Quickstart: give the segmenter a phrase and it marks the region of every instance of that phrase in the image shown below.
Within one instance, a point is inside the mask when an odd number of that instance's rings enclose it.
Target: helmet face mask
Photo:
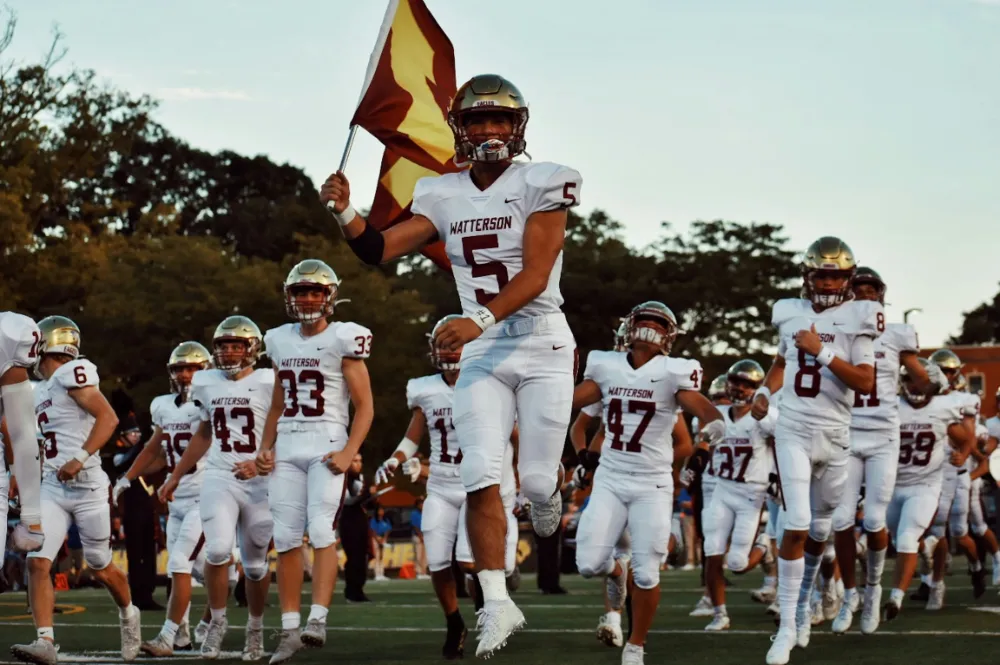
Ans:
[[[474,77],[459,88],[452,102],[447,119],[455,140],[455,160],[476,162],[502,162],[510,160],[524,152],[526,145],[524,135],[528,119],[528,107],[519,90],[509,81],[497,75],[487,74]]]
[[[659,354],[668,355],[677,336],[681,332],[678,327],[676,318],[671,310],[661,302],[655,301],[647,301],[633,308],[626,320],[625,342],[627,347],[631,349],[637,344],[646,344],[653,347]]]
[[[900,371],[900,390],[904,398],[909,404],[915,408],[921,408],[929,402],[931,397],[915,388],[912,377],[904,366]],[[926,360],[920,357],[919,362],[926,368],[930,363]]]
[[[462,318],[458,315],[447,315],[437,322],[428,335],[428,343],[430,348],[429,357],[432,364],[440,371],[458,371],[462,350],[461,348],[456,350],[446,350],[437,346],[435,342],[435,334],[439,328],[450,321]]]
[[[333,269],[322,260],[308,259],[299,263],[291,269],[283,285],[287,316],[301,323],[309,324],[332,316],[339,288],[340,281]]]
[[[77,359],[80,355],[81,341],[81,335],[80,330],[76,323],[67,317],[59,316],[48,316],[37,323],[40,334],[38,342],[35,370],[36,374],[42,377],[41,366],[45,356],[55,355],[65,357],[67,362]]]

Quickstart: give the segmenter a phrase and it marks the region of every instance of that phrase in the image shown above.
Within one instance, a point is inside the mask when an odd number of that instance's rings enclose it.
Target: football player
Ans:
[[[986,589],[985,572],[980,562],[975,542],[968,534],[971,484],[968,454],[959,465],[946,463],[938,508],[929,537],[925,539],[923,546],[933,553],[933,573],[923,577],[920,589],[910,597],[916,600],[927,600],[927,610],[937,610],[944,606],[945,584],[943,580],[948,556],[948,543],[945,537],[946,530],[960,551],[966,555],[975,598],[980,598]],[[975,440],[976,429],[980,408],[980,397],[965,391],[965,379],[961,372],[963,365],[956,353],[949,349],[939,349],[929,356],[930,363],[939,366],[947,377],[950,385],[946,393],[960,404],[970,439]]]
[[[269,500],[274,526],[274,542],[278,555],[278,586],[283,628],[271,664],[287,661],[301,646],[322,647],[326,639],[326,620],[337,575],[336,527],[345,491],[345,474],[368,433],[374,414],[370,379],[365,361],[369,356],[372,342],[371,330],[351,322],[330,322],[341,282],[329,264],[311,258],[294,265],[284,283],[286,314],[295,321],[267,331],[264,345],[273,364],[275,380],[273,396],[257,461],[258,473],[270,475]],[[300,632],[300,610],[304,568],[302,544],[307,523],[310,544],[313,548],[312,605],[305,629]],[[354,406],[353,422],[349,414],[349,404]]]
[[[21,507],[20,520],[12,532],[12,544],[15,549],[25,552],[37,551],[42,547],[44,539],[41,524],[40,491],[41,476],[40,455],[35,434],[35,417],[33,409],[33,394],[28,372],[38,362],[41,339],[39,328],[31,318],[14,312],[0,312],[0,417],[5,418],[10,436],[7,440],[13,457],[12,470],[18,486]]]
[[[434,342],[434,331],[458,315],[448,315],[437,322],[429,335],[430,361],[439,372],[408,381],[406,389],[407,405],[412,415],[404,436],[395,450],[376,472],[376,484],[386,484],[400,466],[415,481],[421,470],[420,460],[416,455],[425,429],[430,439],[429,472],[421,526],[432,584],[446,618],[447,633],[442,652],[444,660],[462,659],[467,630],[458,605],[456,581],[452,572],[452,556],[459,533],[465,528],[460,516],[466,497],[459,470],[462,457],[452,421],[454,388],[459,376],[460,350],[443,349]]]
[[[897,554],[894,587],[883,609],[884,619],[888,622],[896,617],[917,565],[919,540],[934,519],[946,467],[967,455],[974,442],[964,423],[961,402],[948,395],[932,397],[925,394],[906,367],[901,372],[902,396],[898,398],[901,441],[895,488],[887,513],[887,524],[892,533]],[[922,365],[927,365],[927,360],[919,359]]]
[[[583,577],[606,577],[611,606],[620,608],[624,603],[627,561],[615,560],[611,554],[627,525],[632,542],[631,565],[634,579],[632,631],[622,653],[622,665],[635,665],[643,663],[644,645],[659,602],[659,569],[667,554],[673,504],[673,457],[684,458],[690,451],[674,451],[671,435],[679,406],[702,421],[702,440],[717,441],[726,431],[719,412],[700,391],[703,370],[697,361],[668,356],[679,330],[675,316],[665,304],[649,300],[635,307],[628,316],[626,334],[629,353],[594,351],[589,354],[583,382],[574,390],[574,408],[603,401],[606,436],[589,503],[581,517],[577,533],[577,566]]]
[[[109,592],[118,608],[123,661],[135,660],[140,648],[140,612],[132,603],[127,577],[113,562],[110,545],[111,525],[108,497],[110,481],[101,467],[99,451],[115,432],[119,419],[99,388],[99,378],[95,365],[81,356],[81,331],[71,319],[60,316],[50,316],[40,321],[36,371],[42,378],[34,393],[37,422],[44,439],[43,479],[41,492],[42,528],[48,536],[40,550],[28,554],[29,585],[32,613],[38,638],[30,644],[12,646],[12,654],[19,660],[47,665],[56,665],[58,658],[53,629],[54,594],[51,571],[72,522],[76,524],[83,547],[84,559],[94,576]]]
[[[969,503],[969,526],[982,560],[988,554],[992,563],[992,584],[996,586],[1000,585],[1000,546],[994,533],[989,527],[985,514],[982,497],[983,477],[989,473],[989,456],[997,446],[997,439],[991,435],[988,427],[983,423],[977,423],[976,445],[972,447],[970,459],[970,474],[971,487]]]
[[[166,542],[168,555],[167,572],[172,582],[165,623],[156,638],[141,645],[142,651],[152,656],[165,657],[173,655],[174,648],[190,648],[191,639],[188,618],[191,600],[192,574],[197,566],[199,578],[203,575],[204,559],[199,498],[201,494],[203,459],[180,480],[169,507]],[[194,341],[186,341],[177,346],[171,353],[167,364],[171,393],[154,398],[149,407],[155,431],[127,472],[116,482],[112,497],[116,507],[120,497],[136,478],[165,468],[172,473],[201,422],[199,410],[189,398],[192,379],[195,372],[210,368],[211,354],[203,345]]]
[[[778,352],[762,386],[757,392],[751,412],[759,420],[767,415],[770,396],[784,386],[781,408],[775,430],[775,450],[785,509],[784,530],[779,555],[779,581],[780,627],[766,658],[768,665],[783,665],[789,661],[792,646],[808,647],[811,627],[810,599],[828,538],[831,534],[833,513],[841,498],[846,483],[851,413],[855,391],[866,395],[874,390],[875,380],[873,342],[886,328],[881,303],[852,300],[851,281],[857,267],[852,250],[840,239],[828,236],[816,240],[807,250],[802,265],[804,281],[803,298],[778,300],[773,307],[772,321],[779,333]]]
[[[892,495],[899,453],[898,393],[900,366],[906,367],[911,385],[926,393],[946,390],[949,384],[939,367],[932,365],[926,372],[917,355],[919,348],[916,331],[908,323],[887,323],[884,332],[874,343],[876,380],[872,394],[855,393],[851,423],[851,446],[847,469],[847,484],[834,515],[834,531],[839,565],[845,588],[844,600],[832,625],[833,633],[844,633],[849,629],[858,606],[862,606],[861,631],[867,635],[878,628],[882,590],[881,580],[888,540],[884,517]],[[862,484],[866,487],[863,528],[866,534],[867,584],[862,605],[856,589],[856,559],[857,543],[854,531],[856,512]],[[878,273],[869,267],[859,267],[851,281],[854,300],[884,303],[886,285]]]
[[[732,406],[722,409],[726,429],[724,438],[715,445],[712,453],[717,483],[704,516],[705,529],[706,583],[709,589],[714,612],[713,620],[706,626],[705,631],[719,631],[729,629],[730,622],[725,605],[725,586],[723,578],[723,556],[728,551],[725,564],[736,574],[746,573],[762,561],[768,550],[768,542],[762,547],[753,547],[759,526],[774,459],[772,451],[774,429],[778,415],[776,408],[770,408],[763,419],[757,420],[750,416],[751,402],[765,375],[763,368],[753,360],[741,360],[730,367],[727,373],[727,394]]]
[[[450,260],[464,314],[437,331],[440,346],[453,350],[465,345],[454,407],[455,432],[464,443],[461,476],[468,495],[469,531],[485,599],[478,635],[477,655],[485,656],[500,648],[525,619],[508,595],[504,572],[506,518],[499,490],[505,452],[516,417],[526,444],[519,457],[518,469],[523,494],[532,503],[531,520],[540,537],[552,535],[560,523],[562,473],[560,458],[570,418],[574,379],[575,341],[561,309],[560,277],[568,209],[579,205],[582,178],[576,170],[550,162],[514,162],[524,150],[528,108],[522,93],[508,80],[496,75],[478,75],[459,88],[447,117],[454,135],[456,159],[472,166],[459,172],[419,180],[411,204],[412,217],[380,234],[351,207],[349,183],[341,172],[330,176],[321,188],[321,201],[330,204],[352,250],[367,264],[376,265],[410,254],[440,240]]]
[[[270,578],[267,556],[272,533],[272,519],[268,504],[268,479],[258,475],[255,460],[272,397],[274,378],[273,371],[254,368],[262,349],[262,335],[257,325],[247,317],[236,315],[224,319],[214,331],[212,346],[214,368],[195,372],[191,384],[191,400],[199,411],[200,423],[186,449],[159,492],[162,501],[172,501],[181,481],[207,452],[200,498],[200,512],[205,541],[205,584],[212,620],[201,647],[202,658],[217,660],[227,628],[226,603],[229,592],[229,567],[237,532],[240,536],[240,555],[246,579],[246,593],[249,612],[242,658],[245,662],[263,658],[263,617]]]

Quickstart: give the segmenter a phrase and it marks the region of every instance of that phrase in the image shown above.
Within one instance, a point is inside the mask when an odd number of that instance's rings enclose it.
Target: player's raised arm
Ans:
[[[327,178],[320,190],[320,199],[325,204],[331,204],[332,212],[343,232],[352,251],[366,264],[375,266],[412,253],[437,240],[437,230],[431,221],[419,214],[383,232],[376,230],[353,207],[350,202],[350,185],[345,175],[339,171]]]

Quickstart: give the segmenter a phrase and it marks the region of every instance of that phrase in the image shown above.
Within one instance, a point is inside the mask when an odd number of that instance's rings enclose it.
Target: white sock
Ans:
[[[926,575],[921,575],[920,578],[922,583],[929,586],[933,586],[933,579],[931,573]]]
[[[716,616],[727,616],[726,604],[722,604],[714,607],[714,611]]]
[[[169,644],[173,644],[179,625],[168,619],[164,623],[160,633]]]
[[[47,639],[54,642],[54,630],[51,626],[49,627],[41,627],[37,629],[37,638],[42,639]]]
[[[247,628],[249,630],[263,630],[263,616],[258,616],[248,615]]]
[[[325,623],[328,613],[328,608],[317,604],[312,604],[309,616],[307,621],[318,620]]]
[[[778,562],[778,598],[780,606],[780,629],[795,630],[795,622],[797,603],[803,583],[805,564],[804,558],[789,560],[779,557]]]
[[[982,563],[977,559],[972,561],[970,565],[970,572],[977,572],[982,569]]]
[[[936,588],[944,585],[944,581],[943,579],[941,580],[932,580],[931,585],[932,588]]]
[[[846,588],[844,594],[844,603],[849,604],[858,594],[857,588]]]
[[[876,585],[880,584],[883,572],[886,554],[886,549],[874,550],[870,548],[867,552],[867,581],[868,585]]]
[[[226,619],[226,608],[225,607],[218,609],[214,608],[210,608],[211,620],[214,622],[220,623]]]
[[[606,613],[605,618],[608,624],[617,626],[621,625],[621,613],[610,609],[610,611]]]
[[[123,608],[119,607],[119,615],[120,619],[126,619],[132,616],[137,610],[134,605],[130,601],[129,605]]]
[[[282,630],[297,630],[300,626],[301,617],[299,612],[285,612],[281,614]]]
[[[816,582],[822,560],[822,556],[817,556],[806,552],[803,559],[804,563],[803,575],[798,597],[798,604],[807,607],[809,606],[812,592]]]
[[[993,563],[993,568],[994,570],[1000,567],[1000,550],[996,553],[991,554],[991,558]]]
[[[508,595],[505,577],[503,570],[483,570],[478,573],[478,577],[483,591],[484,602],[495,601],[502,601],[508,599]]]
[[[769,588],[776,588],[777,584],[777,576],[765,576],[763,586]]]
[[[890,593],[890,601],[894,602],[897,606],[901,607],[905,594],[904,590],[893,588]]]

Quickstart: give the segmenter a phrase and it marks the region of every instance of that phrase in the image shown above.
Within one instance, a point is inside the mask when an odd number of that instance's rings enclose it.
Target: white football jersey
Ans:
[[[462,458],[452,420],[452,409],[454,397],[454,388],[445,381],[442,374],[435,374],[409,380],[405,389],[408,409],[419,408],[423,413],[427,422],[430,442],[430,470],[429,483],[439,478],[454,478],[458,476],[459,466]]]
[[[279,422],[327,422],[332,428],[343,428],[344,433],[349,425],[349,408],[350,396],[343,374],[342,363],[344,358],[365,359],[369,357],[373,335],[369,329],[354,323],[337,321],[331,323],[321,334],[307,337],[301,336],[299,323],[291,323],[269,330],[264,337],[265,348],[274,366],[285,393],[285,409],[279,417]]]
[[[1000,414],[987,419],[984,423],[987,429],[989,436],[996,438],[1000,441]]]
[[[886,323],[884,333],[874,341],[876,382],[875,391],[869,395],[855,394],[852,415],[851,427],[860,430],[874,430],[895,429],[899,427],[898,404],[898,395],[900,371],[900,357],[902,353],[919,351],[917,335],[913,326],[903,323]]]
[[[264,424],[271,405],[274,382],[274,371],[260,369],[239,380],[230,380],[222,370],[209,369],[196,372],[193,376],[191,387],[191,400],[199,408],[201,421],[210,423],[213,434],[212,444],[207,455],[206,468],[230,471],[236,463],[256,458],[257,446],[263,435]]]
[[[44,438],[43,476],[55,481],[58,470],[81,450],[95,423],[95,418],[81,407],[70,395],[69,391],[80,388],[99,385],[99,378],[96,366],[87,359],[79,358],[59,366],[49,379],[39,382],[34,392],[36,420]],[[83,465],[83,469],[74,481],[80,486],[86,486],[89,480],[87,472],[92,469],[100,470],[100,455],[92,455]],[[105,475],[101,484],[107,483]]]
[[[969,417],[978,418],[981,410],[981,398],[976,394],[963,391],[953,391],[949,393],[955,396],[959,401],[962,406],[962,412],[964,416]]]
[[[39,341],[41,337],[38,327],[31,318],[18,313],[6,311],[0,313],[0,376],[4,375],[8,370],[14,367],[29,368],[33,367],[36,361]],[[3,417],[3,404],[0,400],[0,417]]]
[[[160,443],[165,454],[168,472],[172,473],[202,421],[200,409],[191,401],[181,402],[179,395],[168,394],[155,397],[150,406],[151,417],[153,424],[161,429],[162,433]],[[201,472],[206,464],[203,456],[192,469],[180,479],[174,496],[179,499],[199,497],[202,479]]]
[[[801,330],[808,330],[814,325],[823,344],[834,352],[837,357],[853,364],[874,364],[874,357],[852,358],[852,348],[857,337],[864,336],[876,339],[883,333],[885,322],[882,307],[879,302],[851,300],[819,312],[814,311],[811,301],[804,299],[784,299],[775,303],[772,314],[772,322],[779,332],[778,353],[784,357],[785,363],[781,416],[797,424],[820,429],[850,425],[855,392],[838,379],[828,368],[818,364],[814,357],[795,347],[794,335]]]
[[[673,455],[672,431],[677,417],[676,393],[683,390],[699,391],[702,380],[702,369],[699,361],[665,356],[657,356],[638,369],[632,367],[625,352],[605,351],[591,351],[583,378],[593,381],[601,388],[605,437],[601,452],[601,465],[609,470],[630,474],[671,474]]]
[[[941,482],[945,465],[952,450],[947,431],[950,424],[962,422],[961,403],[945,395],[931,398],[926,405],[918,409],[913,407],[902,397],[898,397],[901,436],[896,485],[900,486],[920,484],[937,485]]]
[[[773,437],[778,415],[777,409],[770,408],[766,416],[760,421],[753,418],[749,412],[737,420],[733,420],[732,407],[720,407],[726,428],[725,437],[714,446],[711,467],[718,480],[767,485],[774,466],[774,457],[767,442]]]
[[[430,220],[434,225],[450,260],[463,311],[466,316],[488,303],[523,267],[523,238],[526,222],[532,213],[578,206],[582,179],[575,169],[548,162],[515,162],[486,190],[480,190],[472,181],[468,170],[420,179],[415,186],[411,211]],[[558,313],[563,302],[559,286],[563,256],[561,251],[550,274],[548,284],[541,294],[514,314],[510,319]]]

